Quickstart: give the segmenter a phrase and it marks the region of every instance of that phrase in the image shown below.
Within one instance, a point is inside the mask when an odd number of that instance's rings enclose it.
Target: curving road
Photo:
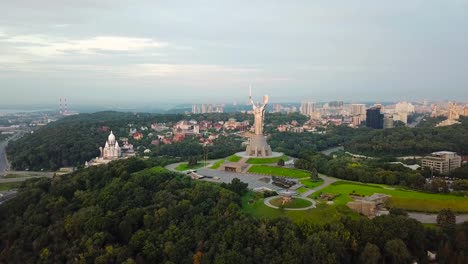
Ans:
[[[8,145],[8,141],[4,141],[0,143],[0,177],[6,174],[7,171],[9,171],[10,167],[9,163],[7,159],[6,150],[6,146]]]
[[[6,148],[9,142],[13,140],[16,140],[21,137],[24,133],[22,132],[17,132],[16,134],[4,141],[0,142],[0,178],[6,174],[10,169],[10,165],[7,158],[6,152]]]
[[[314,193],[323,189],[327,187],[337,181],[339,181],[339,179],[328,176],[321,174],[319,174],[319,177],[324,180],[324,183],[321,185],[309,190],[308,191],[301,194],[301,197],[307,197]]]

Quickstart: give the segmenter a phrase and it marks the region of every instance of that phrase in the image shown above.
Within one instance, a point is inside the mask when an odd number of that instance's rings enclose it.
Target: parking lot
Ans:
[[[204,176],[209,177],[202,180],[213,182],[226,183],[230,183],[235,178],[239,178],[242,182],[247,183],[250,189],[262,188],[267,188],[276,191],[283,190],[281,188],[269,183],[267,183],[261,180],[261,179],[269,178],[268,179],[272,178],[266,175],[261,175],[245,173],[240,173],[221,171],[217,170],[205,169],[197,169],[197,173]],[[220,178],[215,180],[215,177]]]

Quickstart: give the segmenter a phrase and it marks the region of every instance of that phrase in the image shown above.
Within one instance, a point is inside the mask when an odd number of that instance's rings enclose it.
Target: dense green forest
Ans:
[[[87,161],[99,155],[99,148],[107,138],[109,133],[99,129],[104,126],[109,127],[119,137],[128,137],[129,123],[138,128],[142,126],[150,127],[152,123],[167,122],[175,122],[186,119],[205,120],[210,119],[218,121],[236,117],[240,120],[248,115],[235,114],[194,115],[190,116],[180,115],[133,113],[107,112],[100,112],[92,114],[83,114],[67,117],[37,130],[33,133],[26,135],[17,141],[10,143],[7,149],[7,153],[13,168],[19,170],[55,170],[64,166],[81,166]],[[163,146],[159,149],[155,149],[154,155],[170,155],[175,157],[202,156],[204,151],[199,144],[191,142],[184,142],[191,147],[186,148],[181,145],[169,146]],[[241,145],[234,146],[222,138],[218,142],[222,149],[212,150],[212,156],[227,154],[224,157],[232,154],[231,150],[237,151]],[[131,142],[137,147],[144,143],[149,146],[149,142]],[[226,150],[222,148],[224,147],[233,149]]]
[[[17,141],[10,143],[7,149],[7,153],[13,169],[22,170],[28,169],[33,170],[55,170],[63,166],[79,166],[99,155],[99,146],[107,140],[109,133],[99,130],[103,126],[107,126],[114,130],[117,135],[128,136],[128,124],[143,125],[150,125],[153,120],[157,120],[161,122],[166,121],[166,122],[179,120],[183,116],[179,115],[160,115],[106,112],[91,114],[82,114],[61,119],[35,131],[31,134],[26,135]]]
[[[426,250],[439,250],[439,263],[466,263],[468,254],[465,239],[468,235],[468,224],[455,227],[451,220],[441,221],[441,229],[426,229],[420,223],[405,216],[401,213],[378,217],[371,220],[364,218],[355,219],[343,218],[331,224],[319,225],[310,222],[294,223],[286,217],[272,220],[251,218],[242,212],[240,194],[244,192],[245,185],[233,184],[221,185],[205,182],[196,182],[182,175],[166,171],[158,167],[148,168],[149,164],[137,159],[131,159],[78,171],[71,175],[49,179],[30,180],[23,184],[17,197],[0,207],[0,263],[225,263],[395,263],[426,262]]]
[[[468,155],[468,117],[459,119],[463,124],[444,127],[438,127],[424,126],[413,128],[403,127],[381,130],[376,130],[364,128],[356,130],[357,133],[353,133],[353,136],[348,138],[344,145],[346,150],[353,153],[362,154],[372,156],[395,156],[418,155],[424,155],[435,151],[446,150],[454,151],[462,155]]]

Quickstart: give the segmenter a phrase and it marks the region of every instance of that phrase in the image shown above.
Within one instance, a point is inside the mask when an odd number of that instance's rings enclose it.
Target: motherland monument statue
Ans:
[[[256,157],[267,157],[272,156],[272,151],[266,140],[266,138],[263,134],[263,130],[265,115],[265,109],[268,103],[269,98],[266,94],[263,99],[263,105],[259,102],[255,103],[252,98],[252,91],[250,87],[250,96],[249,98],[253,108],[254,120],[254,135],[251,135],[249,145],[247,146],[246,155]]]

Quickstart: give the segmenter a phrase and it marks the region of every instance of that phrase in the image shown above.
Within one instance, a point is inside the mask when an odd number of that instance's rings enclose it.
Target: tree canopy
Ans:
[[[425,249],[430,245],[426,243],[424,226],[414,220],[401,216],[382,216],[372,220],[343,218],[331,224],[319,225],[310,222],[294,223],[286,218],[270,219],[257,219],[243,213],[240,206],[240,194],[245,193],[245,185],[236,180],[226,185],[192,180],[188,177],[157,167],[142,169],[144,164],[135,159],[109,163],[105,166],[94,167],[52,179],[36,179],[25,182],[19,192],[18,197],[0,207],[0,262],[26,263],[47,262],[59,263],[72,262],[121,263],[235,263],[241,261],[245,263],[359,263],[360,257],[369,255],[380,260],[378,252],[391,259],[407,258],[407,251],[412,260],[422,260],[425,256]],[[395,247],[389,241],[400,240]]]

